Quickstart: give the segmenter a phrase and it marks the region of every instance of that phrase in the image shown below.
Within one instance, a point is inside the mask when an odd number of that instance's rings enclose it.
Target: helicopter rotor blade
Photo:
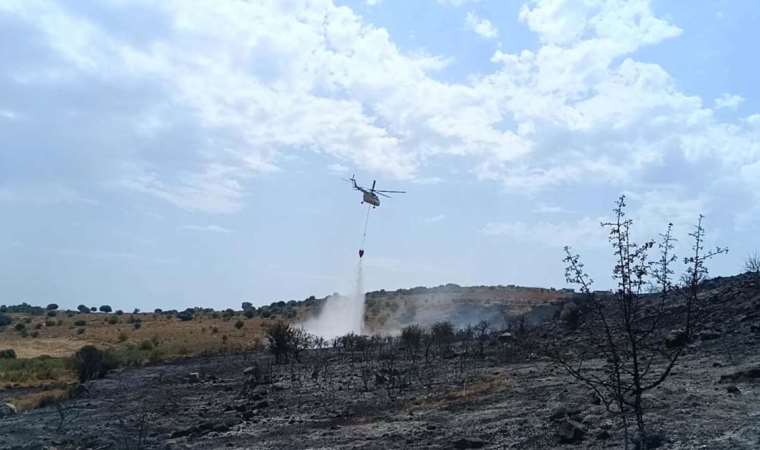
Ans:
[[[386,194],[379,191],[374,191],[375,194],[388,198],[392,198],[392,197]]]
[[[373,192],[388,193],[406,193],[406,191],[387,190],[376,190]]]

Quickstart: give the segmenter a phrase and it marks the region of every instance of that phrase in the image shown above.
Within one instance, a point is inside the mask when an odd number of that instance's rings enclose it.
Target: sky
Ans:
[[[649,1],[645,0],[354,0],[199,1],[97,0],[76,1],[0,0],[0,304],[112,305],[116,308],[238,307],[243,300],[261,304],[350,291],[366,210],[344,179],[355,173],[359,182],[408,192],[386,200],[370,214],[364,261],[365,286],[370,290],[446,284],[566,287],[562,259],[565,244],[581,254],[598,289],[611,288],[609,245],[600,226],[619,195],[625,194],[637,238],[655,237],[672,221],[681,256],[689,252],[689,233],[699,214],[704,214],[708,246],[727,246],[731,252],[710,262],[713,276],[741,273],[744,258],[760,246],[760,61],[756,58],[760,13],[754,0]]]

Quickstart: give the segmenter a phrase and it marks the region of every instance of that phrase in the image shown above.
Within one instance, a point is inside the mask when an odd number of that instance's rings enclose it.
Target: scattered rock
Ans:
[[[700,339],[704,341],[718,339],[721,335],[721,333],[715,330],[703,330],[699,335]]]
[[[737,386],[735,385],[730,385],[726,387],[727,392],[731,394],[741,394],[741,392]]]
[[[197,383],[201,381],[201,377],[199,372],[192,372],[190,373],[189,373],[187,378],[188,382],[195,383]]]
[[[486,441],[479,439],[465,438],[457,440],[453,443],[455,449],[476,449],[485,447]]]
[[[602,429],[597,432],[595,436],[597,440],[605,440],[610,438],[611,437],[610,433],[606,430]]]
[[[637,431],[632,438],[632,442],[636,450],[648,450],[655,449],[661,447],[664,443],[664,439],[662,435],[656,433],[652,433],[648,434],[643,439],[641,434]]]
[[[676,329],[669,332],[665,339],[665,343],[666,347],[671,348],[675,348],[683,346],[687,343],[687,335],[685,331],[681,329]]]
[[[721,376],[719,380],[720,383],[727,382],[748,382],[755,381],[760,379],[760,366],[738,371],[731,374]]]
[[[275,391],[283,391],[287,389],[289,387],[283,382],[277,382],[272,384],[272,389]]]
[[[16,407],[12,404],[8,403],[2,403],[4,404],[0,404],[0,418],[2,418],[14,415],[17,413]]]
[[[559,439],[559,443],[568,443],[573,444],[581,442],[585,435],[585,430],[582,424],[581,424],[569,418],[562,421],[557,428],[556,435]]]

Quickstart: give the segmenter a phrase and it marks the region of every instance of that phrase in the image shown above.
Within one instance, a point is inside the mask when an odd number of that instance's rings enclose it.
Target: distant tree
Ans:
[[[138,314],[140,313],[140,309],[139,308],[135,308],[133,311],[133,314]]]
[[[117,315],[120,316],[124,314],[123,310],[119,310],[121,309],[115,311],[116,316]]]
[[[98,309],[94,306],[90,308],[90,311],[93,312],[97,312]]]
[[[245,311],[252,309],[253,307],[252,303],[245,301],[247,302],[242,302],[242,310]]]
[[[104,313],[108,313],[112,312],[112,310],[111,306],[107,305],[103,305],[101,306],[100,306],[99,310]]]
[[[401,332],[401,342],[410,357],[414,358],[422,343],[422,339],[425,331],[418,325],[415,324],[404,327]]]
[[[57,304],[53,303],[49,304],[48,304],[46,308],[48,310],[56,310],[60,307]]]
[[[757,277],[760,277],[760,253],[756,252],[748,256],[745,261],[745,270],[753,274]]]
[[[434,342],[435,342],[441,356],[449,353],[451,344],[455,334],[455,330],[453,324],[448,321],[442,321],[434,324],[431,328],[431,334]]]
[[[154,313],[159,314],[161,314],[163,312],[161,308],[155,308]]]
[[[88,313],[90,312],[90,308],[84,305],[79,305],[77,308],[77,310],[81,313]]]
[[[176,314],[176,317],[182,321],[189,321],[193,320],[193,313],[191,309],[186,309],[186,310]]]
[[[13,321],[10,316],[6,315],[7,314],[0,313],[0,328],[4,327],[11,324]]]
[[[246,318],[250,319],[254,317],[256,313],[255,314],[255,310],[251,309],[246,309],[243,314]]]

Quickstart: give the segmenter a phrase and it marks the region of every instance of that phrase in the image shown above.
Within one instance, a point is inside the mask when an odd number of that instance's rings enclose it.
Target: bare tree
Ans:
[[[674,294],[672,265],[676,259],[673,250],[672,223],[660,237],[660,258],[650,262],[649,253],[656,245],[651,239],[640,244],[633,241],[631,234],[632,221],[625,216],[625,196],[620,196],[613,211],[613,221],[600,224],[609,230],[609,238],[616,261],[613,270],[613,278],[618,285],[610,295],[598,295],[592,289],[593,280],[588,276],[578,255],[565,248],[566,278],[568,282],[579,286],[583,301],[579,330],[590,338],[572,349],[553,347],[551,354],[570,375],[590,387],[602,401],[609,411],[618,415],[623,423],[625,445],[628,449],[630,420],[634,419],[638,435],[636,439],[638,448],[649,448],[649,443],[644,418],[643,394],[664,382],[672,371],[693,331],[700,306],[697,302],[700,285],[707,273],[706,260],[727,250],[719,248],[704,252],[704,232],[701,215],[691,236],[694,240],[693,256],[683,259],[689,268],[684,277],[686,284],[685,308],[673,308]],[[668,326],[683,325],[686,339],[667,340]],[[646,296],[647,287],[653,284],[658,286],[659,294]]]
[[[748,255],[745,261],[745,271],[752,273],[756,277],[760,277],[760,252],[755,251],[750,255]]]

